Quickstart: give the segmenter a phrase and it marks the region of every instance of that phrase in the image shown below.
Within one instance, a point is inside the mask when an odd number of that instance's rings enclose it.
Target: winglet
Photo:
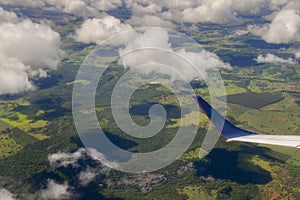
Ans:
[[[266,135],[260,134],[253,132],[248,131],[237,127],[232,124],[227,120],[202,98],[201,97],[197,97],[194,99],[198,102],[199,106],[204,112],[216,127],[226,139],[226,141],[230,142],[231,141],[237,141],[257,143],[277,145],[294,147],[300,149],[300,136],[292,135],[294,136],[286,135]]]
[[[196,99],[200,107],[212,122],[214,124],[218,131],[220,131],[223,136],[228,140],[234,138],[241,136],[244,136],[258,134],[256,133],[244,130],[235,126],[227,120],[206,102],[203,98],[199,97],[196,98],[198,99]],[[213,120],[212,118],[213,116]]]

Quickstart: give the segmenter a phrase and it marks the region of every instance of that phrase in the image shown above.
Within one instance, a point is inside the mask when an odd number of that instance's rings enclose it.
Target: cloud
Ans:
[[[25,64],[29,65],[36,68],[42,68],[57,69],[59,61],[59,57],[62,53],[60,49],[60,38],[59,34],[51,29],[48,25],[42,24],[36,24],[29,20],[26,20],[16,24],[10,23],[5,23],[0,26],[0,52],[2,52],[8,56],[17,58]]]
[[[259,63],[282,63],[291,64],[295,64],[295,62],[292,58],[286,59],[284,59],[272,54],[268,54],[264,57],[263,55],[259,55],[256,60]]]
[[[97,18],[89,19],[84,22],[79,29],[77,29],[74,36],[73,37],[77,42],[90,43],[94,43],[99,44],[109,37],[118,33],[132,29],[133,28],[129,25],[123,23],[118,19],[112,16],[107,15],[102,18]],[[116,43],[121,42],[125,42],[131,39],[133,37],[129,35],[125,37],[127,38],[122,38],[122,41],[116,41]]]
[[[8,22],[17,23],[19,20],[17,16],[14,12],[10,12],[5,10],[1,7],[0,8],[0,24],[3,23]]]
[[[96,177],[99,173],[99,171],[93,168],[88,167],[85,171],[81,171],[79,175],[80,184],[84,186],[85,186],[94,180],[95,180]]]
[[[174,15],[167,11],[163,10],[163,3],[159,1],[151,1],[151,2],[143,0],[127,0],[129,1],[125,1],[126,7],[131,11],[132,15],[130,19],[125,22],[128,23],[135,27],[158,27],[171,28],[175,28],[175,25],[170,21],[176,21],[173,17],[175,16]],[[171,14],[172,16],[169,15]]]
[[[164,0],[160,1],[156,0],[158,1],[154,1],[159,7],[167,8],[166,12],[164,8],[162,12],[155,14],[166,19],[171,19],[174,21],[181,23],[181,22],[198,23],[217,23],[221,24],[228,23],[234,23],[240,20],[236,16],[238,13],[243,14],[261,15],[270,11],[277,11],[283,8],[289,8],[300,9],[300,5],[299,1],[295,0],[232,0],[217,0],[213,1],[209,0],[190,0],[182,1],[178,0],[172,1]]]
[[[208,0],[204,0],[201,5],[195,8],[187,8],[182,11],[183,17],[183,21],[192,23],[207,22],[225,24],[223,23],[236,22],[237,20],[234,10],[233,9],[233,5],[231,0],[218,0],[212,1]]]
[[[62,53],[60,46],[60,35],[45,24],[40,24],[34,23],[28,19],[18,22],[19,20],[14,13],[1,10],[1,20],[5,19],[7,22],[0,23],[0,78],[0,94],[13,94],[33,89],[34,87],[29,80],[29,76],[32,74],[38,74],[43,71],[42,69],[57,69]]]
[[[9,57],[7,55],[0,53],[0,62],[1,60],[0,67],[0,94],[14,94],[19,93],[25,91],[32,90],[34,87],[30,81],[28,75],[26,71],[30,71],[30,66],[27,66],[18,59]]]
[[[272,10],[279,7],[278,1],[273,2],[269,0],[246,0],[248,1],[240,0],[217,0],[213,1],[209,0],[202,0],[172,1],[162,0],[164,1],[156,1],[160,6],[168,8],[167,15],[161,15],[164,16],[173,16],[173,20],[178,22],[201,23],[216,23],[221,24],[230,23],[234,23],[238,22],[236,15],[237,13],[250,14],[257,14],[265,12]]]
[[[202,0],[172,0],[173,1],[165,0],[160,0],[155,2],[159,2],[161,6],[166,7],[170,9],[183,9],[188,8],[195,7],[199,5],[204,1]]]
[[[89,1],[85,1],[88,2],[92,2],[91,5],[93,5],[97,8],[102,11],[106,11],[114,9],[116,9],[121,6],[122,6],[122,1],[120,0],[91,0]]]
[[[102,15],[102,11],[106,11],[118,8],[122,5],[122,1],[120,0],[0,0],[0,4],[13,5],[17,6],[30,7],[36,7],[43,8],[52,9],[63,12],[72,14],[77,16],[86,17],[84,18],[91,17],[97,17]]]
[[[3,200],[15,200],[14,195],[7,190],[3,188],[1,189],[0,190],[0,199]]]
[[[298,60],[300,57],[300,51],[295,53],[295,56]]]
[[[11,5],[21,6],[26,7],[40,7],[45,6],[45,4],[43,0],[0,0],[0,4]]]
[[[132,16],[129,20],[125,21],[135,27],[156,27],[171,28],[169,29],[175,28],[175,25],[171,22],[167,20],[165,20],[157,16],[151,15],[147,15],[143,16]]]
[[[81,16],[86,18],[91,17],[98,17],[103,16],[102,11],[106,11],[110,10],[115,9],[122,5],[122,1],[120,0],[44,0],[47,4],[52,6],[53,7],[57,10],[67,13],[73,14],[77,16]]]
[[[49,200],[60,200],[71,199],[72,195],[70,191],[69,192],[70,188],[67,182],[63,183],[64,184],[59,184],[52,180],[48,180],[47,188],[40,191],[40,195],[42,199]]]
[[[145,1],[141,2],[132,0],[129,0],[125,2],[128,9],[130,9],[134,16],[135,15],[140,15],[153,14],[158,13],[162,11],[162,7],[157,4],[153,2],[149,2],[151,3]]]
[[[183,1],[175,0],[171,2],[167,0],[160,0],[162,1],[155,0],[150,3],[148,1],[140,0],[128,0],[130,1],[125,1],[126,7],[131,10],[132,14],[132,19],[136,18],[140,20],[146,16],[154,16],[160,18],[161,20],[168,21],[176,22],[180,23],[184,22],[195,23],[203,22],[220,23],[224,23],[233,22],[237,21],[233,7],[232,0],[218,0],[214,1],[206,0],[187,0]],[[157,23],[157,27],[162,23]],[[156,21],[152,20],[154,24],[157,20]],[[145,25],[148,26],[148,24]]]
[[[111,160],[108,160],[105,155],[99,152],[95,149],[91,148],[88,148],[88,150],[90,154],[89,154],[92,159],[96,161],[100,161],[103,165],[104,163],[106,167],[107,166],[111,168],[117,169],[119,166],[119,164],[118,163]],[[104,171],[103,169],[102,172],[106,171],[108,169],[104,167]]]
[[[173,51],[169,42],[169,36],[167,31],[160,29],[153,30],[146,30],[145,33],[138,36],[130,43],[126,47],[119,50],[121,58],[120,62],[126,67],[134,67],[148,63],[158,63],[172,67],[173,71],[172,71],[160,66],[146,66],[142,69],[146,73],[154,71],[169,75],[174,80],[181,79],[180,75],[183,75],[189,82],[195,78],[202,78],[197,76],[199,73],[203,76],[207,76],[207,70],[215,69],[215,65],[221,68],[230,68],[230,66],[224,63],[220,60],[216,54],[208,52],[204,50],[200,52],[191,52],[184,49]],[[158,50],[152,51],[132,51],[138,49],[143,49],[148,47],[155,48]],[[186,60],[195,66],[193,67],[183,60]],[[173,59],[167,59],[171,55]]]
[[[270,7],[270,0],[233,0],[232,1],[233,10],[241,13],[248,14],[257,14],[262,12],[266,12]]]
[[[85,186],[96,179],[98,175],[106,175],[110,172],[110,168],[107,167],[102,165],[103,162],[109,166],[117,166],[117,163],[110,161],[101,153],[94,149],[89,149],[81,148],[77,150],[77,151],[69,153],[65,152],[60,152],[49,155],[48,154],[48,158],[50,165],[56,168],[72,166],[74,168],[80,169],[80,171],[77,175],[77,177],[79,181],[82,186]],[[91,162],[91,160],[95,161],[96,163]],[[82,162],[82,161],[86,161],[87,162]]]
[[[98,17],[102,15],[102,11],[106,11],[110,10],[115,9],[122,5],[122,1],[120,0],[44,0],[47,4],[52,6],[56,9],[67,13],[73,14],[77,16],[81,16],[86,18],[89,17]]]
[[[46,2],[50,5],[51,5],[57,10],[73,14],[77,16],[87,17],[92,16],[97,16],[101,15],[101,13],[94,5],[88,4],[87,5],[87,1],[81,0],[46,0]]]
[[[281,43],[300,42],[300,11],[292,9],[283,9],[275,15],[274,19],[272,20],[271,24],[268,24],[261,27],[255,26],[249,26],[249,30],[255,35],[259,36],[263,39],[269,43],[274,43],[279,44]]]
[[[74,167],[78,166],[78,160],[82,158],[87,154],[86,149],[82,148],[81,148],[76,151],[72,153],[60,152],[49,155],[48,154],[48,158],[50,165],[58,168],[59,167],[66,167],[69,165],[70,165]]]
[[[284,8],[289,9],[293,9],[300,10],[300,2],[297,0],[286,0],[287,3],[285,4]]]
[[[103,154],[92,148],[87,149],[83,148],[81,148],[76,151],[71,153],[65,152],[60,152],[48,155],[49,164],[52,166],[57,168],[62,167],[66,167],[70,166],[75,167],[79,167],[78,162],[81,159],[85,159],[90,158],[95,161],[105,162],[108,166],[115,166],[118,164],[116,163],[108,160]]]

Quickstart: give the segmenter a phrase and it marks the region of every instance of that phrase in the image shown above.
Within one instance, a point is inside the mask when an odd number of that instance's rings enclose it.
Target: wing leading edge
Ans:
[[[282,135],[268,135],[260,134],[241,129],[237,127],[232,124],[227,120],[213,108],[202,98],[201,97],[197,97],[197,101],[200,107],[209,118],[215,126],[221,133],[226,139],[228,142],[231,141],[237,141],[267,144],[285,146],[295,147],[300,149],[300,136]]]

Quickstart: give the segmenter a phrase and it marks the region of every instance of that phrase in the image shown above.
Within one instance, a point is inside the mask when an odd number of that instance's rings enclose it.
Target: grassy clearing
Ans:
[[[1,145],[0,152],[0,158],[3,158],[14,154],[20,151],[22,147],[16,143],[17,142],[13,139],[7,134],[4,134],[0,135],[0,147]]]
[[[67,86],[74,85],[76,83],[80,83],[85,86],[91,83],[89,82],[91,81],[83,80],[78,80],[74,81],[66,83]]]
[[[4,116],[12,114],[12,112],[16,107],[21,106],[26,107],[24,106],[29,106],[30,104],[31,103],[27,101],[22,99],[17,99],[19,100],[5,101],[1,101],[0,99],[0,115],[1,117]]]
[[[49,138],[51,137],[43,134],[37,133],[28,133],[29,135],[37,139],[37,140],[41,140],[39,141],[44,140]]]
[[[100,126],[103,128],[108,126],[110,122],[108,119],[102,118],[101,119],[99,122]]]
[[[11,112],[14,108],[15,106],[13,104],[7,103],[0,103],[0,116],[3,116],[11,114]]]
[[[44,140],[49,138],[50,137],[42,134],[42,133],[47,126],[47,121],[43,120],[39,120],[32,123],[26,124],[22,126],[19,127],[19,129],[25,132],[31,136],[37,139],[38,140]]]
[[[196,160],[203,157],[203,155],[206,155],[207,153],[207,152],[199,147],[200,148],[197,148],[194,150],[187,152],[189,153],[184,153],[179,159],[179,160],[186,161],[191,161]]]
[[[212,200],[216,199],[216,194],[211,194],[207,191],[206,191],[204,187],[200,186],[187,186],[178,192],[181,194],[184,194],[188,196],[188,200]]]
[[[226,80],[224,82],[226,94],[229,95],[241,93],[243,93],[247,91],[246,89],[238,86],[234,81]]]
[[[260,170],[260,168],[264,169],[268,171],[271,171],[271,167],[269,162],[265,160],[261,157],[257,155],[242,153],[240,154],[238,154],[238,167],[242,169],[253,171],[255,172]]]
[[[14,113],[5,117],[6,118],[0,118],[0,120],[1,120],[6,123],[14,127],[18,127],[29,123],[33,120],[28,119],[28,116],[18,112],[17,112],[15,113]]]
[[[43,116],[45,113],[45,111],[43,110],[38,110],[38,112],[36,114],[37,117]]]
[[[206,114],[196,112],[192,112],[185,115],[184,118],[180,119],[172,119],[170,120],[174,123],[167,125],[167,128],[176,128],[180,126],[189,126],[193,125],[198,126],[200,122],[200,126],[205,125],[207,125],[208,121],[208,118],[204,115]]]
[[[24,126],[19,127],[20,129],[26,132],[35,132],[36,130],[40,130],[46,127],[47,127],[47,121],[43,120],[39,120],[37,121],[23,125]]]

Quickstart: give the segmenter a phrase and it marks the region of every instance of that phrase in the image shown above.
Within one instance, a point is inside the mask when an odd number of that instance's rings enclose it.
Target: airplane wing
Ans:
[[[237,127],[232,124],[227,120],[206,102],[203,98],[199,97],[196,98],[196,99],[200,107],[209,118],[215,126],[221,133],[226,139],[226,141],[230,142],[231,141],[237,141],[257,143],[266,144],[276,145],[287,146],[298,148],[300,149],[300,136],[290,135],[266,135],[248,131]],[[212,118],[213,115],[213,120]]]
[[[229,139],[227,139],[228,142],[233,141],[250,142],[254,143],[269,144],[275,145],[286,146],[295,147],[300,149],[300,136],[282,135],[271,135],[255,134],[257,135],[253,135],[237,137]]]

